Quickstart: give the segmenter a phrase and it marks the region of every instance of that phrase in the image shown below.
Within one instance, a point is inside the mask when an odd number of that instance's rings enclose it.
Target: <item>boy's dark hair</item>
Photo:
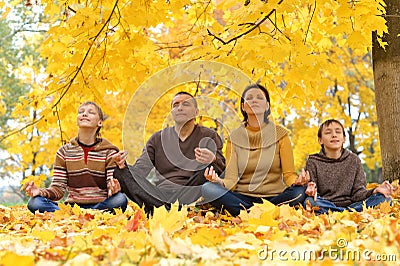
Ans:
[[[184,91],[181,91],[177,93],[172,97],[174,98],[179,95],[187,95],[191,97],[193,101],[195,108],[198,108],[197,102],[194,96],[188,92]],[[172,106],[172,101],[171,104]]]
[[[245,122],[245,124],[247,124],[248,116],[246,112],[244,110],[242,106],[245,100],[244,97],[248,90],[256,88],[256,89],[260,89],[265,95],[267,101],[269,105],[269,106],[268,110],[264,113],[264,122],[267,123],[268,123],[268,116],[269,116],[271,112],[270,107],[271,109],[270,101],[270,97],[267,89],[263,86],[259,84],[250,84],[252,85],[248,85],[244,90],[241,97],[240,104],[240,109],[243,116],[244,117],[243,122]]]
[[[342,129],[343,135],[345,138],[345,132],[344,127],[341,122],[335,119],[329,119],[325,121],[320,125],[320,126],[318,130],[318,138],[321,138],[322,136],[322,132],[323,128],[328,126],[332,124],[332,123],[336,123],[340,125]]]

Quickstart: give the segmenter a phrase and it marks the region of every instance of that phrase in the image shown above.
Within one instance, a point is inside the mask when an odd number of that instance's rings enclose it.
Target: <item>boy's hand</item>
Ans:
[[[384,181],[381,185],[376,188],[375,189],[373,193],[379,193],[383,194],[386,198],[390,197],[392,193],[393,193],[395,189],[394,188],[388,181]]]
[[[315,182],[309,182],[307,186],[307,188],[305,192],[308,195],[312,197],[314,197],[314,201],[316,200],[317,194],[317,187]]]

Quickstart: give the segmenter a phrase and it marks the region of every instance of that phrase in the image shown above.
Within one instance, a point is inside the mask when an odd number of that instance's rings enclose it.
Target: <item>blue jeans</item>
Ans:
[[[82,208],[89,209],[107,210],[105,211],[113,212],[114,208],[120,208],[124,211],[126,210],[128,201],[126,197],[123,193],[119,192],[99,203],[93,204],[77,204]],[[40,213],[47,212],[53,212],[60,209],[57,202],[48,199],[41,196],[37,196],[29,199],[27,207],[33,213],[38,210]]]
[[[267,200],[276,205],[287,203],[291,206],[302,204],[306,196],[305,191],[306,187],[300,186],[292,186],[287,188],[280,194],[276,196],[272,197],[263,197],[265,198],[257,197],[247,196],[240,193],[228,190],[220,185],[215,183],[207,182],[202,185],[202,195],[204,199],[204,202],[210,202],[212,205],[220,210],[227,210],[231,215],[236,216],[244,209],[248,210],[251,207],[256,203],[262,203],[262,199]]]
[[[319,207],[319,210],[314,211],[317,214],[328,213],[329,210],[333,212],[335,211],[340,212],[345,210],[352,211],[354,210],[358,212],[362,211],[363,207],[363,203],[365,202],[365,206],[368,208],[374,207],[385,201],[392,203],[391,198],[386,198],[382,193],[376,193],[367,198],[366,200],[353,203],[346,207],[339,207],[330,201],[318,196],[315,202],[313,197],[307,197],[303,204],[305,209],[308,201],[313,207]]]

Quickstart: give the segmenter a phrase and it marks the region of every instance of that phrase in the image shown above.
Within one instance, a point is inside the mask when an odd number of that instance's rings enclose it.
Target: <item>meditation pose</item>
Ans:
[[[346,210],[353,211],[362,211],[364,203],[367,208],[376,206],[385,201],[391,202],[390,196],[394,189],[389,182],[385,181],[378,188],[366,190],[366,179],[361,161],[358,156],[343,147],[345,140],[345,134],[343,125],[338,120],[330,119],[322,123],[318,131],[318,141],[322,148],[319,153],[309,155],[306,164],[306,171],[310,178],[306,191],[307,197],[304,204],[306,209],[308,203],[313,207],[318,207],[316,211],[317,214],[325,213],[329,211],[342,211]]]
[[[126,153],[120,152],[114,157],[119,167],[114,173],[120,184],[123,192],[133,201],[144,208],[146,213],[151,214],[155,207],[165,206],[169,210],[171,203],[177,202],[181,205],[193,203],[201,196],[201,186],[205,181],[204,174],[205,168],[211,166],[220,174],[225,168],[225,159],[222,154],[223,142],[215,130],[198,125],[194,122],[198,112],[196,99],[190,94],[186,92],[179,92],[172,98],[171,111],[174,121],[174,126],[166,128],[153,134],[147,142],[142,153],[133,166],[126,167]],[[147,179],[148,175],[154,168],[156,178],[155,185]]]
[[[113,212],[115,208],[120,208],[124,211],[127,206],[127,199],[124,194],[120,192],[120,187],[118,181],[113,178],[113,173],[116,166],[112,158],[120,150],[106,139],[100,137],[100,130],[103,124],[105,117],[100,107],[95,102],[85,102],[78,108],[77,124],[79,128],[77,137],[73,138],[69,143],[61,147],[57,152],[54,167],[54,173],[50,188],[39,188],[32,182],[27,182],[22,189],[31,197],[28,203],[28,207],[31,212],[53,212],[60,209],[56,201],[62,200],[66,192],[69,192],[65,204],[76,204],[83,208],[87,208],[103,210]]]
[[[263,199],[276,204],[288,203],[291,207],[302,203],[305,198],[305,184],[309,181],[304,173],[297,177],[295,172],[292,145],[287,130],[269,119],[270,112],[270,99],[268,91],[261,85],[254,84],[245,88],[241,98],[241,109],[244,119],[244,123],[230,134],[226,150],[227,166],[224,178],[220,178],[217,172],[211,167],[205,171],[205,176],[209,181],[202,186],[202,195],[205,202],[209,202],[219,210],[225,210],[235,216],[239,214],[241,210],[247,210],[256,203],[262,203]]]

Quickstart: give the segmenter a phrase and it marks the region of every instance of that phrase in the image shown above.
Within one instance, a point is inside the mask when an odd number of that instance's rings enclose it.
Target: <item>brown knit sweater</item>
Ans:
[[[222,153],[223,142],[217,133],[212,129],[199,125],[195,125],[194,130],[187,139],[181,141],[174,127],[169,127],[157,132],[153,134],[147,142],[142,154],[135,163],[131,172],[138,178],[146,178],[152,169],[156,169],[157,180],[156,184],[158,187],[167,189],[172,186],[171,182],[177,184],[186,185],[190,177],[199,171],[204,170],[207,166],[196,161],[195,156],[195,147],[207,148],[213,152],[216,156],[216,161],[211,164],[219,174],[225,169],[225,159]]]
[[[366,190],[366,178],[362,167],[361,160],[353,153],[348,150],[343,150],[341,157],[337,159],[328,158],[325,154],[323,148],[319,153],[313,154],[307,159],[306,168],[310,173],[311,181],[314,181],[317,185],[317,189],[318,195],[332,202],[339,207],[346,207],[355,202],[362,201],[372,195],[373,190]]]
[[[118,152],[118,148],[105,139],[103,139],[98,143],[89,151],[86,164],[84,158],[84,151],[75,138],[65,145],[60,148],[57,152],[54,167],[53,179],[49,188],[41,189],[41,196],[56,201],[62,199],[65,193],[69,192],[66,202],[82,204],[92,204],[104,201],[107,197],[107,183],[113,176],[115,165],[112,156]]]

